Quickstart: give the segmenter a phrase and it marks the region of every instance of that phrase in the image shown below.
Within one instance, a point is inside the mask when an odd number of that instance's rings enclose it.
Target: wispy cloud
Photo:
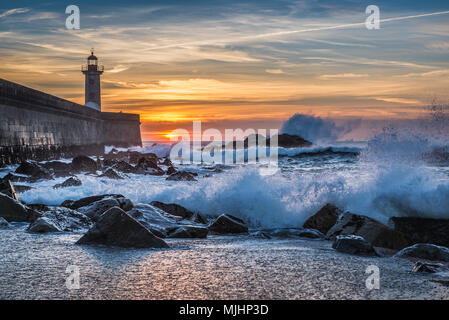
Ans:
[[[30,11],[30,9],[26,8],[14,8],[16,9],[12,9],[2,12],[4,13],[0,13],[0,18],[3,18],[12,15],[16,14],[25,13]]]

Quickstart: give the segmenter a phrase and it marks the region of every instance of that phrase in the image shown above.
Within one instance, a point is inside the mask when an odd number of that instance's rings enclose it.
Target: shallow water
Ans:
[[[439,277],[412,273],[413,263],[407,260],[392,258],[359,257],[336,253],[329,242],[318,240],[267,240],[255,239],[248,236],[216,237],[200,240],[167,240],[172,249],[157,250],[151,249],[124,249],[101,246],[74,245],[80,234],[53,234],[39,235],[27,233],[23,230],[24,226],[15,224],[14,230],[0,230],[0,244],[2,251],[0,258],[0,299],[445,299],[449,298],[447,287],[431,280]],[[368,265],[377,265],[380,269],[380,289],[371,291],[366,288],[365,282],[368,276],[365,272]],[[66,286],[66,268],[70,265],[77,265],[80,271],[80,290],[69,290]]]

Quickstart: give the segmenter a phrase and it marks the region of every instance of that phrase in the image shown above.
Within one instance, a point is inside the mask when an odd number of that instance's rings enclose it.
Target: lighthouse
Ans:
[[[85,76],[85,106],[101,111],[101,97],[100,76],[104,71],[104,67],[98,64],[98,58],[94,54],[93,49],[90,56],[87,59],[87,65],[82,65],[82,72]]]

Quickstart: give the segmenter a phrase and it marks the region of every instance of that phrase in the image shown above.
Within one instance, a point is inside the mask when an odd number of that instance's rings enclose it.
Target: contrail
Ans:
[[[148,51],[157,50],[176,47],[182,46],[203,45],[210,45],[224,43],[232,43],[250,40],[280,36],[281,36],[319,31],[333,30],[350,28],[354,27],[365,26],[365,22],[346,24],[324,27],[310,28],[306,29],[285,31],[255,35],[246,36],[237,38],[227,39],[205,40],[186,43],[168,45],[149,48],[143,51]],[[442,11],[438,12],[423,14],[389,18],[380,20],[381,23],[385,23],[389,22],[415,19],[433,16],[436,16],[449,14],[449,11]]]

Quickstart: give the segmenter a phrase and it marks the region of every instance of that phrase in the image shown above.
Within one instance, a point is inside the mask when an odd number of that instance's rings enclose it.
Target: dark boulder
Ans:
[[[245,224],[243,220],[228,214],[225,214],[220,216],[209,226],[209,230],[215,233],[222,234],[233,234],[248,233],[248,228]]]
[[[171,175],[177,172],[176,168],[172,166],[169,166],[166,171],[165,173],[168,175]]]
[[[168,178],[167,176],[166,180],[173,181],[197,181],[194,174],[190,172],[184,171],[178,171],[178,172],[171,174]]]
[[[123,177],[117,173],[114,169],[110,168],[111,169],[107,169],[103,174],[99,175],[99,177],[110,178],[108,179],[119,180],[124,179],[124,177]]]
[[[204,227],[192,226],[182,226],[169,233],[168,238],[206,238],[209,231],[208,229]]]
[[[77,209],[77,211],[82,213],[94,221],[97,221],[100,216],[105,212],[110,209],[114,207],[120,207],[120,205],[117,199],[110,198],[106,198],[97,201],[87,206],[81,207]]]
[[[70,177],[70,178],[66,180],[62,183],[54,185],[53,188],[53,189],[64,188],[68,187],[81,186],[82,184],[81,180],[80,180],[76,177]]]
[[[394,229],[406,235],[411,239],[412,243],[429,243],[449,247],[449,220],[445,219],[412,218],[406,217],[395,217],[390,219],[394,224]]]
[[[50,206],[39,205],[32,207],[41,212],[41,217],[37,219],[26,229],[31,232],[43,233],[52,232],[76,232],[85,231],[92,226],[92,220],[83,214],[79,212],[63,207]]]
[[[158,162],[157,158],[141,157],[138,161],[136,168],[144,170],[150,169],[160,169],[158,166]]]
[[[327,204],[316,213],[308,219],[304,224],[303,228],[315,229],[325,234],[335,225],[337,221],[339,216],[343,212],[338,208],[331,204]]]
[[[39,180],[40,179],[52,179],[52,176],[50,172],[46,169],[42,167],[38,164],[34,162],[28,161],[23,161],[15,171],[16,172],[14,173],[27,175]]]
[[[138,169],[135,167],[124,161],[120,161],[112,165],[112,169],[116,170],[116,171],[124,173],[131,173],[133,174],[138,173]]]
[[[18,195],[18,190],[17,192],[16,188],[13,183],[9,180],[1,180],[0,183],[0,192],[18,201],[20,201],[20,199]]]
[[[4,218],[0,217],[0,229],[6,229],[10,227],[9,223]]]
[[[97,162],[89,157],[81,155],[74,158],[73,157],[72,163],[72,167],[75,172],[81,172],[96,173],[96,172],[98,168],[97,166]]]
[[[59,161],[50,161],[42,164],[41,163],[42,167],[43,167],[53,173],[55,177],[66,177],[74,175],[72,173],[73,169],[71,163],[67,163]]]
[[[185,219],[190,219],[194,217],[195,213],[177,204],[172,204],[174,203],[168,204],[157,201],[152,201],[150,204],[172,215],[184,218]]]
[[[119,194],[106,194],[104,195],[99,195],[82,198],[78,200],[72,202],[70,206],[68,206],[69,204],[72,200],[67,200],[63,202],[64,206],[68,207],[74,210],[87,206],[97,201],[107,198],[115,198],[113,199],[121,198],[125,198],[123,195]],[[63,206],[62,203],[61,206]]]
[[[298,232],[298,236],[303,238],[318,239],[324,239],[325,237],[325,235],[321,232],[319,230],[313,229],[303,229]]]
[[[334,249],[340,252],[345,253],[356,255],[372,256],[376,256],[378,255],[371,243],[367,242],[363,237],[352,235],[347,235],[343,236],[337,236],[332,246]]]
[[[336,237],[340,235],[354,235],[362,237],[372,244],[373,246],[399,250],[410,245],[410,240],[402,233],[394,230],[371,218],[346,212],[347,213],[342,214],[336,224],[330,229],[326,235],[326,238],[330,240],[335,240]]]
[[[398,252],[394,257],[405,258],[416,258],[428,260],[433,261],[438,261],[449,262],[449,248],[444,247],[430,244],[415,244],[415,245],[405,248]]]
[[[20,202],[1,193],[0,194],[0,217],[2,217],[9,222],[34,222],[39,216],[40,218],[40,213],[23,205]]]
[[[105,212],[91,229],[82,237],[77,242],[77,244],[100,244],[123,247],[146,248],[167,248],[169,247],[165,241],[157,237],[141,224],[121,209],[117,207],[114,207]]]

